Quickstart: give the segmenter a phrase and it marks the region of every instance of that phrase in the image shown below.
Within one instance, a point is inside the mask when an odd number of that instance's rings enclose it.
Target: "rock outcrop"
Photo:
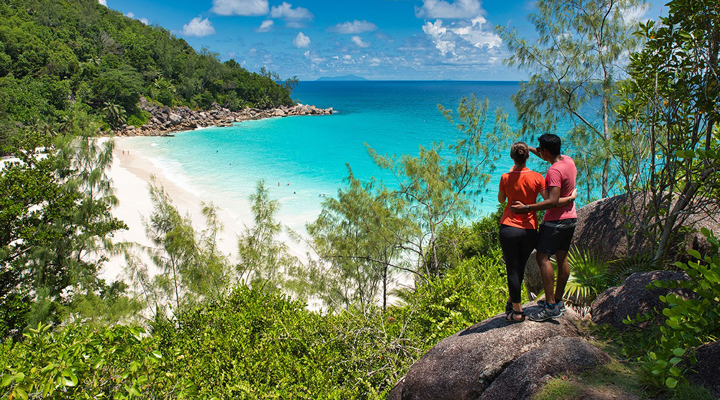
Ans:
[[[323,109],[313,106],[300,104],[290,107],[283,106],[271,109],[244,109],[240,111],[232,111],[214,104],[212,110],[196,111],[184,106],[172,108],[165,106],[160,107],[149,103],[142,97],[139,104],[141,109],[150,113],[151,117],[147,124],[141,127],[137,127],[125,125],[115,131],[115,134],[122,136],[159,136],[169,134],[173,132],[191,130],[199,127],[220,126],[229,126],[236,122],[276,117],[318,115],[329,115],[333,113],[333,108]]]
[[[550,377],[570,371],[576,371],[595,366],[609,360],[608,356],[581,339],[574,323],[580,316],[570,309],[562,318],[540,323],[529,321],[522,323],[508,323],[501,314],[457,333],[441,341],[412,366],[408,372],[391,391],[388,399],[399,400],[423,400],[506,399],[525,398],[540,389]],[[525,313],[536,313],[540,308],[527,303]]]
[[[550,339],[541,346],[527,352],[516,360],[495,379],[490,387],[480,396],[480,400],[514,400],[529,399],[540,390],[553,378],[567,374],[577,374],[611,361],[611,357],[603,351],[592,345],[583,338],[555,337]]]
[[[623,331],[631,328],[622,322],[629,316],[633,319],[637,314],[655,311],[659,314],[666,305],[659,300],[659,296],[673,293],[685,297],[689,295],[681,290],[668,291],[668,289],[658,288],[647,289],[648,285],[657,280],[671,281],[686,280],[690,278],[683,272],[659,271],[636,273],[627,278],[621,286],[610,288],[600,294],[591,306],[592,321],[598,324],[610,324],[618,330]],[[640,327],[645,327],[653,321],[641,322]],[[663,320],[662,315],[658,315]]]
[[[595,251],[601,253],[608,261],[630,256],[644,253],[653,250],[653,244],[640,234],[639,230],[631,228],[631,237],[626,234],[625,224],[631,227],[636,226],[645,218],[651,197],[642,193],[637,193],[631,198],[626,194],[600,200],[589,204],[578,210],[578,222],[572,243],[581,248]],[[700,228],[706,228],[717,233],[720,215],[714,207],[708,204],[703,211],[690,215],[680,224],[675,228],[686,227],[692,227],[695,232],[689,232],[685,237],[684,246],[672,250],[668,257],[675,259],[684,257],[687,249],[693,248],[703,253],[709,251],[710,247],[708,242],[700,232]]]

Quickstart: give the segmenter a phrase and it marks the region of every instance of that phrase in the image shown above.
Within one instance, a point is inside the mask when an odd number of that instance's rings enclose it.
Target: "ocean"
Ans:
[[[363,180],[375,177],[393,186],[392,176],[375,165],[367,150],[368,145],[381,154],[418,154],[420,146],[428,147],[434,142],[454,143],[461,135],[438,110],[438,104],[455,110],[462,98],[474,95],[481,99],[488,98],[490,107],[486,129],[492,130],[495,109],[500,108],[508,113],[511,126],[517,128],[516,113],[510,97],[520,88],[518,82],[396,81],[365,81],[335,82],[320,81],[316,82],[300,82],[291,97],[297,102],[336,110],[334,115],[276,118],[238,123],[231,127],[201,129],[179,133],[172,137],[140,137],[129,139],[123,144],[135,153],[148,158],[170,179],[179,186],[196,194],[204,201],[228,210],[249,209],[249,197],[255,190],[258,181],[263,180],[272,198],[280,202],[278,220],[296,231],[304,232],[304,225],[316,218],[326,197],[336,195],[348,174],[347,164],[351,167],[355,176]],[[478,216],[492,212],[497,208],[497,189],[501,172],[508,171],[512,164],[508,149],[499,163],[491,181],[482,192],[476,203]],[[528,165],[543,174],[549,165],[534,159]],[[537,144],[529,138],[525,138],[531,146]],[[242,221],[248,226],[253,221]]]

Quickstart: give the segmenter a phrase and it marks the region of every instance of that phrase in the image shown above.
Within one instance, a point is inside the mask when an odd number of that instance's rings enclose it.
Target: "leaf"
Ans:
[[[26,400],[28,399],[28,395],[26,391],[19,387],[16,387],[13,391],[11,397],[18,397],[24,400]]]
[[[685,354],[685,350],[681,348],[676,348],[673,350],[673,354],[678,357],[680,357],[684,355]]]
[[[687,251],[689,255],[690,255],[696,259],[702,259],[702,257],[700,253],[697,250],[693,249],[688,249]]]
[[[677,386],[678,381],[677,379],[672,377],[668,377],[665,382],[665,383],[668,388],[673,389]]]
[[[78,378],[77,377],[73,371],[69,369],[65,369],[61,374],[64,378],[64,385],[70,387],[76,386],[78,382]]]
[[[7,374],[3,376],[2,381],[0,385],[0,387],[5,387],[9,385],[13,380],[14,376]]]

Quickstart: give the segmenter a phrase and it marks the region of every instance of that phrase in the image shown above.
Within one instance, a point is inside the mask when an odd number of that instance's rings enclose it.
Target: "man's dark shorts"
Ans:
[[[552,221],[543,221],[539,229],[538,240],[536,247],[537,252],[546,254],[552,256],[559,250],[569,251],[577,220],[575,218]]]

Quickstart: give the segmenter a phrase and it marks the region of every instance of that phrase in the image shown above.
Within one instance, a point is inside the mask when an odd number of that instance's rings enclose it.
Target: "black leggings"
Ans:
[[[513,303],[521,303],[522,282],[527,261],[537,242],[537,231],[534,229],[525,229],[504,225],[500,225],[499,237],[501,246],[506,264],[508,285],[510,296]]]

